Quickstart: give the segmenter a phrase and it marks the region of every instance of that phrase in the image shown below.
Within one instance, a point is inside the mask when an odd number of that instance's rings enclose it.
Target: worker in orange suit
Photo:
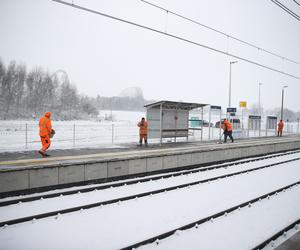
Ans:
[[[282,134],[284,126],[284,123],[281,119],[280,122],[278,124],[278,132],[277,136],[282,136]]]
[[[233,144],[234,140],[232,136],[232,124],[226,119],[225,118],[223,127],[224,129],[224,143],[228,142],[227,141],[227,140],[228,135],[231,140]]]
[[[142,142],[144,138],[145,147],[146,146],[148,146],[147,140],[148,128],[148,123],[145,119],[143,116],[141,120],[137,125],[139,128],[139,137],[140,135],[139,145],[142,146]]]
[[[51,142],[50,137],[54,134],[54,130],[52,128],[51,121],[50,116],[51,118],[51,112],[47,111],[44,116],[40,118],[39,123],[39,135],[41,140],[42,146],[41,150],[37,151],[44,157],[47,157],[51,155],[46,154],[47,149],[50,147]]]

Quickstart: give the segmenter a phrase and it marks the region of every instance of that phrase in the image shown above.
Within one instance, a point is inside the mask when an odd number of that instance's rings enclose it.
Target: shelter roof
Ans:
[[[161,104],[163,109],[172,109],[187,110],[191,110],[197,108],[203,107],[208,105],[209,104],[192,103],[184,102],[180,102],[164,100],[152,103],[151,103],[144,106],[148,109],[153,108],[160,108]]]

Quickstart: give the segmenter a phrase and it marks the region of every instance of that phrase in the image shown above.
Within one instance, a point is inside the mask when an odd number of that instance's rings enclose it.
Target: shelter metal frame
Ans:
[[[202,109],[201,138],[201,142],[203,135],[203,107],[207,106],[208,104],[193,103],[162,100],[157,102],[152,103],[145,105],[147,112],[147,119],[149,123],[149,130],[157,131],[158,129],[151,129],[151,120],[149,115],[150,111],[159,112],[159,116],[158,119],[153,119],[153,121],[159,122],[159,133],[160,145],[162,144],[162,138],[175,138],[175,142],[178,137],[185,137],[188,141],[189,119],[189,111],[193,109],[200,108]],[[174,122],[174,128],[165,128],[163,116],[164,116],[164,111],[175,111]],[[178,111],[187,111],[186,121],[187,127],[183,129],[177,127],[177,121],[178,117],[177,116]]]
[[[278,118],[275,116],[267,116],[266,121],[266,127],[265,136],[269,135],[268,134],[269,129],[270,130],[274,130],[274,133],[276,136],[277,132],[277,126]],[[271,125],[275,126],[274,127],[273,129],[269,127],[273,127]]]

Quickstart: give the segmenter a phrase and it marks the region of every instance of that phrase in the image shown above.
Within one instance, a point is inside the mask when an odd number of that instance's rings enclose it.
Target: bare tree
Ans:
[[[0,105],[1,109],[0,110],[0,114],[4,112],[4,90],[3,81],[5,76],[6,70],[5,66],[0,58]]]
[[[6,67],[0,58],[0,114],[1,118],[5,119],[9,116],[12,118],[17,118],[21,116],[26,117],[30,116],[34,118],[42,114],[47,110],[54,112],[57,118],[70,119],[86,117],[97,116],[99,108],[129,110],[138,110],[142,109],[145,102],[141,91],[134,91],[135,95],[128,95],[129,91],[126,95],[118,97],[100,97],[99,95],[95,98],[84,96],[78,94],[76,86],[71,84],[67,74],[64,70],[60,69],[51,74],[40,67],[32,70],[27,74],[25,64],[17,64],[13,61]]]
[[[10,110],[11,106],[14,104],[16,97],[17,87],[18,77],[16,69],[16,63],[15,61],[11,61],[8,67],[2,83],[2,94],[4,101],[4,119],[6,119]]]
[[[60,110],[62,111],[66,111],[65,115],[64,115],[66,119],[75,118],[77,115],[77,113],[73,111],[77,110],[79,102],[79,97],[77,93],[77,90],[75,86],[70,84],[67,80],[66,82],[65,82],[61,85],[60,92]]]
[[[83,96],[80,98],[80,102],[81,112],[82,110],[84,114],[85,113],[90,116],[96,116],[100,113],[99,112],[95,105],[93,105],[93,98],[91,98],[87,96]]]
[[[17,76],[17,80],[15,94],[16,113],[17,117],[21,116],[20,115],[20,108],[22,107],[22,103],[24,95],[24,91],[26,75],[26,66],[22,64],[21,64],[17,66],[16,72]]]
[[[45,105],[44,98],[43,80],[44,74],[43,70],[41,68],[37,68],[29,73],[27,79],[26,78],[27,94],[26,101],[28,109],[34,112],[34,116],[35,116],[39,115],[41,110],[43,110]]]

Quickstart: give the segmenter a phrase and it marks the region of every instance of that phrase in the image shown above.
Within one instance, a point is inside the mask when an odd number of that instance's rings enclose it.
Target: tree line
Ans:
[[[0,119],[35,119],[44,114],[45,111],[50,111],[54,114],[53,118],[59,120],[84,119],[96,118],[102,110],[124,110],[143,111],[145,104],[149,102],[145,100],[141,91],[137,91],[138,95],[131,97],[126,96],[122,97],[117,96],[113,97],[105,97],[98,95],[95,98],[79,94],[75,85],[70,83],[67,73],[62,70],[58,70],[53,73],[48,72],[41,67],[38,67],[27,72],[27,68],[25,64],[19,63],[12,61],[6,66],[0,59]],[[284,120],[297,121],[300,117],[300,112],[295,112],[288,109],[284,109]],[[273,114],[280,118],[280,107],[273,110],[264,110],[262,107],[260,113],[267,115]],[[258,104],[253,104],[249,110],[251,114],[259,114]]]
[[[262,106],[260,109],[258,104],[253,104],[249,109],[249,113],[253,115],[260,115],[260,114],[264,116],[264,115],[267,116],[271,115],[272,116],[276,116],[279,120],[281,116],[281,108],[277,107],[277,108],[265,110]],[[300,118],[300,111],[296,112],[286,108],[284,108],[283,111],[284,117],[284,121],[294,122],[299,120]]]
[[[143,96],[133,98],[127,97],[100,97],[100,95],[94,98],[79,94],[75,85],[70,83],[68,76],[62,69],[51,73],[40,67],[34,69],[27,72],[26,65],[21,63],[19,64],[12,60],[7,66],[0,60],[0,119],[16,119],[21,118],[26,119],[30,118],[35,119],[44,114],[45,111],[51,111],[54,115],[55,119],[63,120],[78,119],[84,119],[92,117],[97,117],[100,109],[142,110],[145,103]]]

